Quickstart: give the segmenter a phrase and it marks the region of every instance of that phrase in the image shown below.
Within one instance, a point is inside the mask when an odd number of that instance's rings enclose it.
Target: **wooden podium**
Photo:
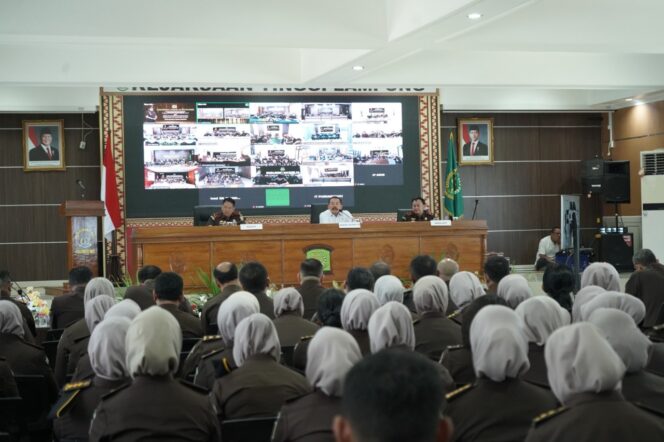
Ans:
[[[430,254],[438,261],[443,255],[457,260],[462,269],[481,273],[486,249],[487,221],[471,221],[459,220],[446,227],[433,227],[428,222],[398,223],[365,223],[358,229],[341,229],[338,225],[322,224],[265,224],[261,230],[242,230],[236,226],[196,227],[142,227],[133,229],[132,236],[130,275],[143,265],[153,264],[165,271],[173,271],[183,276],[186,290],[193,291],[203,288],[197,274],[198,268],[208,273],[221,261],[230,261],[238,264],[256,260],[265,264],[272,284],[296,285],[300,262],[307,257],[317,258],[324,264],[326,285],[330,285],[332,281],[343,282],[352,266],[368,266],[380,259],[391,265],[393,275],[409,279],[409,265],[412,258],[419,254]]]
[[[99,224],[98,219],[106,214],[103,201],[76,200],[74,201],[66,201],[60,205],[59,211],[62,216],[66,217],[67,233],[67,263],[68,269],[79,266],[85,266],[89,267],[95,276],[99,274],[99,256],[98,252]]]

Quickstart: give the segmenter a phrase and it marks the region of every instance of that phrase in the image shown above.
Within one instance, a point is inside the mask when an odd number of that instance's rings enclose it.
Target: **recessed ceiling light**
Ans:
[[[473,20],[478,20],[482,18],[482,14],[480,13],[474,12],[476,13],[470,13],[467,15],[468,19]]]
[[[360,65],[355,65],[354,67],[353,65],[353,70],[357,71],[361,71],[364,70],[364,66]]]
[[[625,101],[629,102],[633,101],[633,98],[626,98]]]

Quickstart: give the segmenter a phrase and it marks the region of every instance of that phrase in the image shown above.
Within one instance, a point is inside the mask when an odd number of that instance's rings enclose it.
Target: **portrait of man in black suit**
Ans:
[[[463,149],[463,156],[488,156],[488,145],[480,140],[480,130],[478,125],[470,125],[469,128],[469,134],[470,140],[464,144]]]
[[[458,125],[460,164],[489,164],[493,162],[493,124],[492,119],[481,119],[474,118],[470,119],[459,119]]]
[[[29,161],[59,161],[59,151],[53,144],[53,134],[50,128],[46,127],[40,131],[40,144],[37,146],[29,150]]]
[[[64,151],[64,120],[36,120],[34,121],[23,121],[24,171],[65,170]]]

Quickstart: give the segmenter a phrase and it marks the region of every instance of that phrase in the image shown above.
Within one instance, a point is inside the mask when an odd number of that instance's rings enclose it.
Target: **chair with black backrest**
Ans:
[[[264,417],[226,420],[221,422],[222,441],[226,442],[269,442],[271,439],[273,428],[276,421],[276,416],[274,417]]]
[[[193,347],[200,341],[200,338],[183,338],[183,340],[181,352],[186,352],[186,353],[190,352]]]
[[[61,329],[52,329],[48,330],[46,336],[45,341],[59,341],[59,340],[63,333],[65,329],[63,328]]]
[[[12,397],[8,398],[0,398],[0,430],[6,434],[6,440],[11,441],[17,441],[21,440],[21,436],[26,436],[28,433],[28,429],[26,417],[24,410],[24,403],[22,397]]]
[[[319,220],[320,214],[326,210],[327,210],[327,204],[312,204],[310,210],[310,223],[313,224],[319,224]]]
[[[401,222],[404,221],[403,218],[407,213],[411,211],[411,209],[407,209],[401,208],[399,209],[397,209],[397,215],[396,213],[397,218],[397,222]]]
[[[280,363],[287,366],[291,368],[293,368],[293,355],[295,346],[282,346],[281,349],[281,358]]]
[[[57,354],[57,349],[59,341],[55,340],[48,340],[50,341],[45,341],[40,344],[44,349],[49,362],[49,367],[50,365],[51,370],[55,370],[55,366]]]
[[[28,423],[28,430],[31,436],[31,440],[50,440],[51,430],[51,421],[48,420],[47,416],[52,405],[47,382],[43,375],[25,375],[15,374],[15,379],[19,393],[25,405],[24,414]]]
[[[212,214],[220,210],[219,207],[215,206],[203,205],[194,206],[193,212],[193,216],[194,226],[203,226],[207,225],[209,219]]]

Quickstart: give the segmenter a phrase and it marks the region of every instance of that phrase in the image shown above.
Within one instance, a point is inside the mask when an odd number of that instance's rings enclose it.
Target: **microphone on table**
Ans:
[[[27,300],[29,303],[29,298],[27,295],[18,283],[14,281],[12,281],[12,285],[14,285],[16,286],[16,290],[21,299]]]
[[[473,213],[471,220],[475,220],[476,212],[477,212],[477,208],[479,203],[479,199],[475,199],[475,203]]]

